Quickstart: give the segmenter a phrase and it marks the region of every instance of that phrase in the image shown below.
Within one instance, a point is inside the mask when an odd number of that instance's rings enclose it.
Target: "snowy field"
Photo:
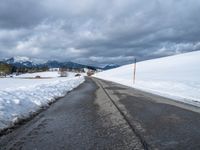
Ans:
[[[45,72],[31,73],[22,74],[18,76],[14,76],[17,78],[30,78],[28,77],[33,78],[35,77],[38,76],[45,78],[53,78],[60,77],[60,73],[59,75],[58,71],[47,71]],[[67,77],[74,77],[75,73],[71,72],[68,72],[67,75]]]
[[[57,72],[52,72],[48,71],[48,72],[29,73],[18,75],[20,76],[14,76],[14,78],[0,78],[0,90],[6,89],[7,90],[12,89],[19,88],[36,87],[34,86],[39,85],[56,81],[59,79],[57,78],[61,75]],[[75,73],[68,72],[68,78],[74,77],[75,75]],[[35,78],[36,76],[40,76],[42,78],[46,78],[44,79],[28,79],[31,78]],[[67,79],[65,78],[59,78],[60,81]]]
[[[83,76],[79,77],[74,77],[75,73],[72,73],[67,77],[58,78],[59,74],[56,72],[43,72],[41,73],[27,74],[21,75],[15,78],[0,78],[0,130],[12,126],[12,124],[16,122],[20,119],[28,117],[31,114],[38,111],[40,109],[45,106],[48,106],[48,104],[56,99],[56,98],[64,96],[68,92],[75,88],[85,81]],[[42,79],[25,79],[28,77],[34,77],[37,75],[44,77],[49,77]]]
[[[114,69],[102,72],[95,75],[96,77],[115,82],[136,88],[149,92],[163,96],[194,105],[200,106],[200,51],[193,52],[172,56],[156,59],[141,62],[137,63],[136,82],[133,86],[133,64],[124,66]]]

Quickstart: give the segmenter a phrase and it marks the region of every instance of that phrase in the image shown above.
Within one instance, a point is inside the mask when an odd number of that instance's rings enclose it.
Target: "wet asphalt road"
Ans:
[[[28,122],[7,135],[0,137],[0,150],[68,150],[73,150],[116,149],[126,150],[133,149],[140,150],[144,149],[179,150],[200,150],[200,129],[200,109],[196,107],[191,106],[172,101],[168,99],[143,92],[114,83],[92,78],[86,78],[86,82],[79,86],[79,87],[62,98]]]

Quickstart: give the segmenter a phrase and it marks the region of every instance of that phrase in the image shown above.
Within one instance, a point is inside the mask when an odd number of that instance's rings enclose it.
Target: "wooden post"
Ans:
[[[133,79],[133,84],[135,84],[136,74],[136,57],[134,61],[134,66]]]

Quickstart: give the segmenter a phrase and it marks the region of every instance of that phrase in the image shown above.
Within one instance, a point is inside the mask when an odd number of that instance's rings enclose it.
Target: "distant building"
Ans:
[[[97,74],[98,72],[102,72],[104,70],[100,69],[96,69]]]
[[[88,68],[84,68],[84,72],[88,73],[87,72],[90,70]]]
[[[88,70],[87,73],[88,76],[90,76],[94,75],[95,71],[93,70]]]
[[[59,71],[61,69],[59,68],[49,68],[49,71]]]

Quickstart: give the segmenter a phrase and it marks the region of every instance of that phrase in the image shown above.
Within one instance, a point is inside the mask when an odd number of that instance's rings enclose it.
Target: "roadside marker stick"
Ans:
[[[133,80],[133,84],[135,84],[136,74],[136,57],[134,63],[134,67]]]

